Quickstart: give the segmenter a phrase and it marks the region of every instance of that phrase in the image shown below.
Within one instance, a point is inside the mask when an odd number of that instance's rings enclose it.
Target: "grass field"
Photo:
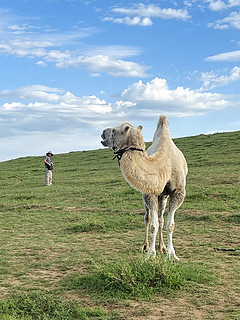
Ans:
[[[113,154],[108,150],[87,151],[56,155],[52,159],[54,163],[53,186],[44,187],[44,170],[43,157],[27,157],[0,163],[1,187],[0,201],[1,247],[0,270],[0,320],[101,319],[153,320],[162,319],[240,319],[240,275],[239,258],[240,254],[239,233],[240,211],[239,207],[240,189],[240,131],[236,132],[183,138],[174,140],[186,156],[189,167],[187,182],[187,196],[183,205],[177,212],[175,219],[174,246],[181,263],[171,263],[158,255],[156,260],[145,261],[145,256],[138,252],[144,236],[143,204],[141,194],[134,190],[127,184],[122,176],[116,160],[112,161]]]

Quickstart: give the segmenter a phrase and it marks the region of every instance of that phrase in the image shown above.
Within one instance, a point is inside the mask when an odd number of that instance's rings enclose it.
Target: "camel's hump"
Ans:
[[[159,118],[158,124],[157,127],[162,126],[165,124],[168,126],[169,124],[167,120],[167,117],[163,115],[162,114]]]

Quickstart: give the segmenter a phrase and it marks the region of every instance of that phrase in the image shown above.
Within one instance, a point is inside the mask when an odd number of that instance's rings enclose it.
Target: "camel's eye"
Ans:
[[[114,130],[113,128],[112,133],[115,133],[115,129]]]

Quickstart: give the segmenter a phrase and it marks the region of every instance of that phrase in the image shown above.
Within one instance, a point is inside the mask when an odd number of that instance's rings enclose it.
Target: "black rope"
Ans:
[[[123,149],[120,149],[114,152],[115,155],[112,160],[116,159],[117,157],[119,166],[120,166],[120,161],[122,157],[122,156],[126,151],[130,150],[135,151],[139,151],[143,152],[145,150],[141,149],[140,149],[132,147],[130,148],[127,147]]]

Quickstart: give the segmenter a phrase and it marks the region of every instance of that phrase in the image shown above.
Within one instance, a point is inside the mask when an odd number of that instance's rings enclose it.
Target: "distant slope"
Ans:
[[[236,132],[220,133],[209,135],[202,135],[175,139],[174,141],[183,152],[187,160],[189,168],[189,173],[187,179],[187,198],[183,206],[190,208],[197,207],[205,208],[207,210],[234,211],[237,205],[233,203],[239,195],[240,134],[240,130]],[[130,189],[121,174],[116,160],[112,161],[113,155],[109,149],[101,149],[90,151],[72,152],[65,154],[58,154],[53,156],[54,168],[53,180],[55,192],[48,191],[58,203],[60,198],[56,196],[56,192],[62,194],[61,199],[62,203],[69,202],[77,203],[81,206],[81,201],[77,198],[72,199],[72,194],[78,194],[84,192],[88,192],[90,198],[94,198],[99,193],[108,191]],[[36,188],[42,187],[44,182],[44,168],[43,157],[26,157],[0,163],[0,183],[2,191],[1,201],[8,201],[12,197],[14,200],[14,194],[22,193],[28,190],[29,194]],[[44,194],[46,190],[41,188],[37,190],[38,196],[43,203],[45,201]],[[35,195],[32,195],[33,202]]]

